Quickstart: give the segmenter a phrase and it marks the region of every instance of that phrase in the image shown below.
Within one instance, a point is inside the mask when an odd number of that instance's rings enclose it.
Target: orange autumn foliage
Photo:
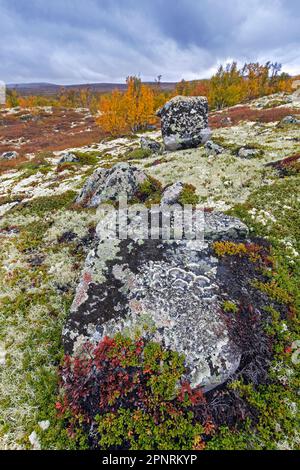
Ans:
[[[102,129],[113,136],[131,132],[133,133],[147,128],[148,125],[155,123],[155,113],[154,92],[149,86],[143,85],[140,79],[136,77],[128,77],[127,82],[127,90],[124,94],[117,90],[114,91],[109,95],[101,97],[99,108],[101,114],[97,120]]]
[[[176,85],[175,95],[192,96],[202,95],[207,97],[211,109],[220,109],[249,101],[264,96],[280,92],[292,92],[292,80],[290,76],[285,73],[281,72],[281,64],[268,62],[264,65],[257,63],[247,63],[240,70],[235,61],[224,66],[220,66],[215,74],[208,80],[197,80],[190,82],[183,80]]]
[[[104,96],[100,98],[100,109],[101,115],[97,119],[97,121],[103,130],[105,132],[109,133],[114,136],[126,132],[127,127],[126,118],[126,109],[124,101],[124,97],[120,91],[116,89],[108,96]]]

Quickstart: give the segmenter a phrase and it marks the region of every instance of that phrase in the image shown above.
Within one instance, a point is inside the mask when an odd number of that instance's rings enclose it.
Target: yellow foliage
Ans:
[[[245,64],[242,69],[238,69],[236,61],[220,67],[210,80],[204,80],[189,82],[183,80],[177,84],[175,95],[191,96],[198,95],[207,96],[211,109],[221,109],[225,107],[229,107],[239,103],[248,101],[263,96],[279,92],[292,92],[292,79],[286,73],[279,73],[281,69],[281,65],[277,63],[273,64],[268,62],[264,65],[257,63],[253,63]]]
[[[128,77],[127,82],[127,91],[123,94],[116,90],[110,95],[101,98],[99,108],[101,114],[97,121],[104,131],[109,133],[114,136],[129,132],[133,133],[139,130],[146,129],[147,125],[155,123],[154,108],[154,92],[150,87],[142,84],[140,79],[136,77]]]
[[[115,90],[108,96],[104,96],[100,98],[100,110],[101,114],[96,120],[104,131],[113,135],[117,135],[127,130],[126,113],[126,109],[124,100],[123,96],[119,90]]]
[[[213,244],[213,248],[215,252],[218,257],[231,256],[242,256],[247,254],[247,249],[244,243],[236,243],[228,241],[220,241]]]

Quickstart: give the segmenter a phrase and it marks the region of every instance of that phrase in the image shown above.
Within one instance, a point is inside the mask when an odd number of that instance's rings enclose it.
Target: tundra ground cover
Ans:
[[[61,331],[72,301],[86,253],[92,245],[96,218],[94,210],[75,207],[72,203],[75,195],[95,166],[83,165],[57,173],[58,154],[49,163],[50,171],[44,173],[37,171],[28,176],[28,167],[3,173],[0,180],[2,217],[0,221],[0,281],[1,325],[0,342],[1,448],[32,448],[28,437],[35,432],[41,447],[45,449],[87,447],[87,442],[84,430],[77,431],[75,441],[65,425],[71,416],[60,417],[55,406],[58,401],[58,368],[62,361]],[[214,132],[213,139],[227,150],[223,155],[207,156],[203,148],[166,154],[160,164],[150,165],[158,160],[156,155],[135,162],[164,185],[180,180],[195,187],[204,207],[227,210],[243,219],[250,228],[252,237],[263,237],[270,243],[271,275],[268,270],[253,288],[260,292],[265,300],[266,321],[263,329],[272,340],[273,348],[272,364],[269,368],[264,383],[260,385],[238,378],[227,387],[225,402],[218,396],[210,398],[216,409],[232,407],[237,410],[236,416],[221,422],[205,441],[206,449],[239,448],[244,449],[299,448],[299,366],[292,361],[294,341],[299,340],[299,249],[299,175],[297,171],[283,175],[267,163],[296,155],[299,151],[299,129],[294,126],[280,128],[274,123],[259,124],[243,122],[232,127],[220,128]],[[138,147],[136,140],[119,139],[94,145],[92,151],[98,151],[97,165],[111,165],[126,158],[127,151]],[[245,311],[230,293],[222,307],[238,330],[247,324]],[[224,254],[224,263],[236,263],[246,254],[245,260],[260,255],[253,249],[248,257],[247,247],[232,247],[230,253],[225,246],[219,248],[218,255]],[[247,144],[263,149],[263,155],[253,160],[243,160],[236,156],[236,149]],[[203,437],[192,444],[203,448]],[[49,421],[49,428],[45,431],[40,423]],[[91,152],[91,148],[84,147],[81,152]],[[273,301],[278,303],[277,308],[271,306]],[[106,426],[103,420],[98,426]]]

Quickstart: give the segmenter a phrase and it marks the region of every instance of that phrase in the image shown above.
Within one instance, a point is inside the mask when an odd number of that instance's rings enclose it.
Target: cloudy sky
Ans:
[[[293,74],[300,73],[300,0],[8,0],[0,0],[1,35],[0,42],[0,80],[10,83],[45,81],[62,84],[94,82],[123,82],[128,74],[139,74],[144,80],[152,80],[158,75],[162,75],[164,81],[177,81],[182,78],[191,79],[210,76],[218,64],[235,59],[239,62],[276,60],[283,63],[285,71]]]

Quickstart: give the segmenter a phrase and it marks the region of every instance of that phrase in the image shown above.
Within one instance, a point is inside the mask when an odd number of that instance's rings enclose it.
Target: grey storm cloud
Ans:
[[[241,64],[246,61],[278,61],[283,63],[285,71],[295,74],[300,72],[300,0],[104,0],[0,0],[1,35],[0,44],[0,81],[13,82],[51,81],[58,83],[72,83],[100,81],[123,82],[128,74],[140,74],[143,79],[152,80],[160,73],[165,81],[177,81],[183,77],[189,79],[209,76],[220,63],[235,60]]]

